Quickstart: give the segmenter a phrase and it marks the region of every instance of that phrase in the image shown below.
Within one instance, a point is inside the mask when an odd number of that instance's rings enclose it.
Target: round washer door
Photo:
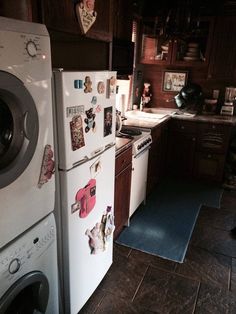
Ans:
[[[0,300],[0,313],[9,314],[33,314],[36,310],[38,314],[39,313],[45,313],[47,308],[49,297],[49,285],[48,281],[46,277],[42,272],[38,271],[34,271],[29,273],[22,277],[11,286],[3,296]]]
[[[38,115],[34,100],[24,85],[23,82],[11,74],[6,72],[0,71],[0,148],[0,188],[7,186],[17,179],[25,170],[33,157],[37,145],[39,130],[39,126]]]

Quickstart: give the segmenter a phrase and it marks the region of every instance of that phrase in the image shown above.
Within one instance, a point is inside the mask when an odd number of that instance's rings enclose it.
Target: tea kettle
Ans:
[[[203,95],[202,90],[200,85],[192,83],[185,86],[180,90],[179,95],[178,93],[175,97],[174,96],[177,107],[182,108],[190,109],[200,112],[202,111],[203,99]]]

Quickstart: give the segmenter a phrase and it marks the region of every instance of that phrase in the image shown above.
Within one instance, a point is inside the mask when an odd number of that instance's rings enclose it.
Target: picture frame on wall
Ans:
[[[187,84],[188,72],[186,71],[176,71],[168,70],[163,72],[163,86],[162,90],[165,92],[178,92]]]

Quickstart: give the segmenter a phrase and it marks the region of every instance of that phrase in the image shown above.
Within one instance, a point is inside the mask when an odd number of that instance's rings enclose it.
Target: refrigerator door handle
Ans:
[[[91,153],[91,156],[94,157],[99,154],[100,154],[105,150],[103,149],[105,148],[101,147],[97,149]]]

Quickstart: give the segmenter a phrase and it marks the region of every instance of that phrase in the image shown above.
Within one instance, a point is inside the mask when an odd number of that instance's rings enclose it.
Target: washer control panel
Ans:
[[[39,225],[32,229],[16,240],[1,252],[0,250],[0,282],[10,282],[17,279],[17,276],[21,276],[23,272],[34,270],[28,267],[32,265],[37,264],[37,261],[40,257],[56,239],[56,230],[54,224],[42,223],[44,224],[39,223]],[[1,293],[1,287],[0,290]]]

